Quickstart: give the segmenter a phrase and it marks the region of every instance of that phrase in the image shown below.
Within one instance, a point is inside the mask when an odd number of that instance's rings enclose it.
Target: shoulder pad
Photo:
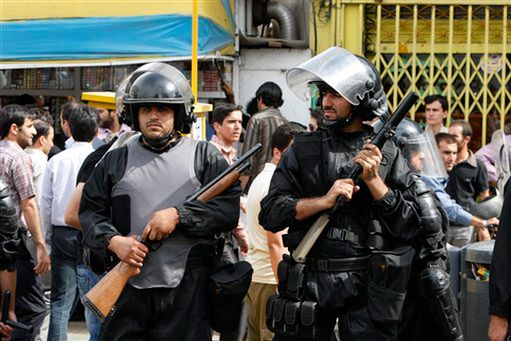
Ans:
[[[306,143],[310,142],[321,141],[323,138],[323,134],[318,130],[317,130],[313,132],[303,132],[296,135],[294,139],[294,144],[299,143]]]

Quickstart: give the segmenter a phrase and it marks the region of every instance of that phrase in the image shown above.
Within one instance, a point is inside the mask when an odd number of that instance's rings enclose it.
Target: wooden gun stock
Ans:
[[[87,293],[83,299],[84,305],[92,311],[102,323],[107,316],[120,296],[129,279],[139,273],[140,269],[121,261],[111,270]],[[260,150],[262,145],[258,144],[245,154],[234,164],[210,183],[193,195],[187,200],[198,200],[202,202],[207,202],[219,195],[234,184],[238,180],[240,176],[250,165],[249,163],[243,163],[250,157]]]
[[[83,299],[83,304],[92,311],[102,323],[112,309],[113,306],[120,296],[129,279],[140,272],[140,269],[131,265],[121,261],[111,270],[87,293]]]

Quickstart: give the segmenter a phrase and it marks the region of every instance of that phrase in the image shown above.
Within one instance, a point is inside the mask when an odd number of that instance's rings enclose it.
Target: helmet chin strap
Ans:
[[[325,128],[327,128],[331,133],[335,133],[339,132],[342,128],[349,126],[352,122],[354,118],[355,114],[351,111],[350,115],[342,119],[337,119],[333,120],[329,119],[324,119],[323,123],[324,123]]]
[[[142,136],[144,143],[151,149],[155,151],[158,151],[163,149],[168,146],[169,142],[175,138],[176,134],[174,130],[173,129],[170,133],[162,137],[153,139],[154,138],[149,138],[143,135]]]

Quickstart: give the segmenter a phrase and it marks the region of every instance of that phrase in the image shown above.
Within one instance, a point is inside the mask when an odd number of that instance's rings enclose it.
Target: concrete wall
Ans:
[[[234,63],[234,88],[237,95],[237,103],[245,106],[255,95],[257,88],[266,81],[272,81],[279,85],[283,92],[284,105],[280,108],[283,114],[288,120],[308,125],[310,116],[309,111],[310,103],[301,101],[290,91],[286,83],[286,75],[287,71],[294,67],[311,58],[311,49],[300,49],[266,48],[264,49],[242,49],[239,56]]]

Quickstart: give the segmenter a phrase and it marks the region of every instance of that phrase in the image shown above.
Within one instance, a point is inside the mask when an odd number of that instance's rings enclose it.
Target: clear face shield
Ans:
[[[340,47],[332,47],[311,59],[292,69],[287,73],[286,80],[289,87],[297,97],[304,101],[311,99],[317,94],[318,88],[313,86],[309,87],[309,83],[314,82],[323,81],[352,104],[356,106],[360,104],[366,93],[374,89],[377,80],[373,72],[369,72],[368,67],[361,62],[354,54]]]
[[[402,140],[405,141],[397,141],[404,157],[407,161],[409,166],[412,171],[423,176],[434,178],[447,178],[448,176],[433,135],[430,131],[428,131]]]

